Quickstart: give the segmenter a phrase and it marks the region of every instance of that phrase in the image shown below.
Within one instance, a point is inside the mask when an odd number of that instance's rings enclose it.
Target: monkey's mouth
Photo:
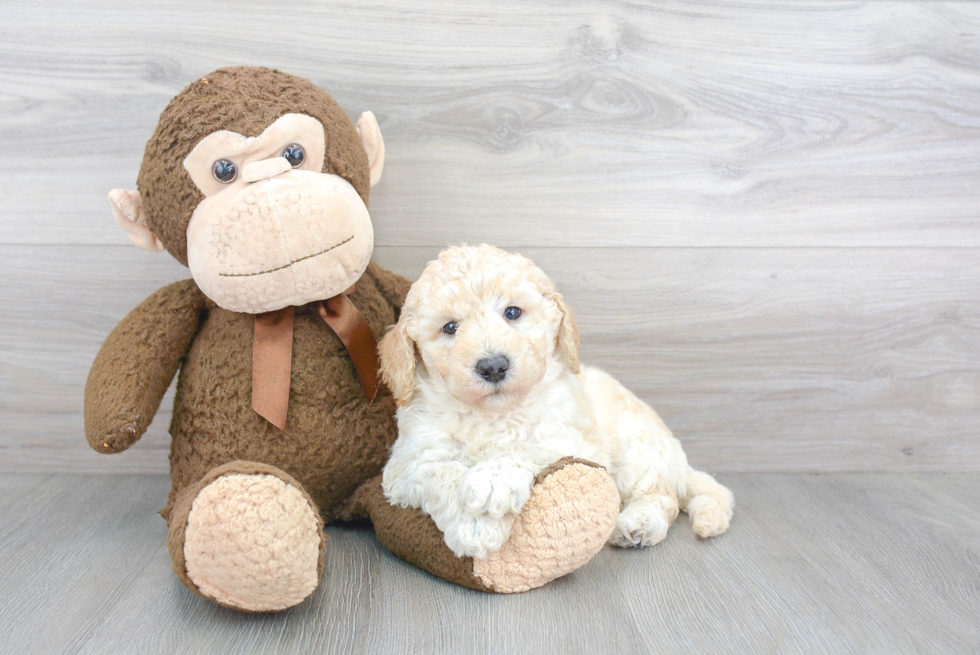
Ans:
[[[222,277],[249,277],[262,275],[282,270],[287,268],[297,263],[308,260],[327,253],[351,241],[355,237],[352,236],[332,246],[326,248],[322,250],[291,261],[281,266],[263,271],[248,273],[218,273]]]

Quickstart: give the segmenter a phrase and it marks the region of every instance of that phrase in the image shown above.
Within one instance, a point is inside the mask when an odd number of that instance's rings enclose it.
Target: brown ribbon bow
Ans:
[[[252,364],[252,408],[280,430],[285,428],[288,406],[290,383],[293,328],[295,308],[291,306],[255,316]],[[365,320],[348,296],[354,293],[357,285],[353,285],[342,294],[316,303],[315,307],[319,315],[341,340],[352,359],[363,390],[369,402],[373,402],[378,392],[378,359],[377,344],[373,333]]]

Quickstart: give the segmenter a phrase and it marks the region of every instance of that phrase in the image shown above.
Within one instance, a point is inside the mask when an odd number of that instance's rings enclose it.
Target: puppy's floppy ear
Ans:
[[[415,346],[414,342],[407,333],[407,322],[404,312],[398,322],[390,328],[378,345],[381,376],[392,392],[398,406],[406,404],[411,397],[414,387],[416,364]]]
[[[575,318],[573,312],[564,301],[563,296],[555,290],[545,293],[546,297],[554,301],[562,317],[557,338],[557,347],[558,353],[566,367],[573,373],[579,373],[580,367],[578,352],[579,348],[579,335]]]

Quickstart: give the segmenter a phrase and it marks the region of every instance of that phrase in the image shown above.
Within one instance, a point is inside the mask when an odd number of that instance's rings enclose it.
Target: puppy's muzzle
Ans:
[[[478,361],[475,368],[478,375],[485,380],[494,384],[498,383],[505,378],[509,365],[509,361],[504,355],[494,355],[494,356],[482,359]]]

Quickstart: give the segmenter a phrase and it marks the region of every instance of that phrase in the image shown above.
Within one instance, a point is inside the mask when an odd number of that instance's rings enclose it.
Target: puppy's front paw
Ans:
[[[509,538],[513,520],[485,517],[464,516],[459,519],[456,525],[445,531],[444,536],[445,544],[459,557],[471,557],[481,559],[485,559],[490,555],[500,550]]]
[[[461,505],[466,512],[474,516],[485,514],[496,519],[520,512],[530,497],[534,476],[530,470],[511,463],[491,460],[484,462],[480,462],[466,473],[460,483],[459,494]]]

